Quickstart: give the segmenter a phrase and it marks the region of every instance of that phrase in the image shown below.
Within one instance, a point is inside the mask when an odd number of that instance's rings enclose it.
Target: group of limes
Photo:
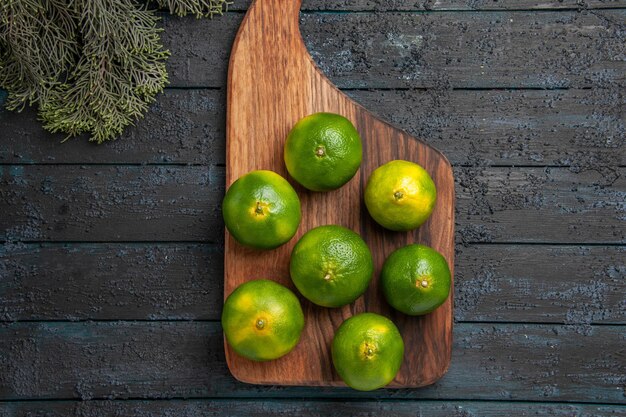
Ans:
[[[318,305],[331,308],[340,307],[353,302],[366,291],[374,272],[372,255],[365,241],[356,232],[337,225],[325,225],[310,230],[302,236],[293,249],[290,261],[290,275],[295,286],[305,298]],[[240,284],[226,299],[222,315],[222,325],[228,342],[237,353],[252,360],[265,361],[279,358],[289,352],[297,345],[304,327],[304,316],[299,300],[291,290],[271,280],[259,279]],[[329,113],[316,113],[300,120],[289,133],[284,147],[284,159],[288,171],[295,181],[311,191],[329,191],[341,187],[355,175],[361,165],[363,150],[360,136],[353,124],[343,116]],[[238,179],[228,189],[223,202],[223,215],[228,232],[241,244],[258,249],[273,249],[287,242],[295,235],[301,220],[301,205],[297,193],[286,179],[273,171],[251,171]],[[403,361],[404,345],[400,332],[391,320],[375,313],[362,313],[347,319],[336,331],[331,348],[333,364],[339,375],[347,385],[359,390],[372,390],[385,386],[394,379]],[[376,168],[367,181],[364,197],[365,204],[372,218],[383,227],[395,231],[407,231],[417,228],[428,219],[436,204],[436,187],[428,172],[414,162],[395,160]],[[433,249],[423,245],[413,244],[393,251],[384,263],[381,274],[381,286],[386,299],[392,307],[408,315],[421,315],[433,311],[447,299],[450,289],[450,271],[445,258]]]

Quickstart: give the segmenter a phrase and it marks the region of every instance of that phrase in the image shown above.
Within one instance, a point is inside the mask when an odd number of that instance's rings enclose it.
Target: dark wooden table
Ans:
[[[231,377],[225,364],[219,320],[222,302],[223,234],[220,205],[224,190],[225,78],[230,46],[248,3],[240,0],[224,16],[211,20],[166,17],[164,38],[173,55],[169,63],[171,84],[143,120],[116,142],[96,146],[79,139],[60,145],[61,137],[44,133],[31,109],[19,114],[0,111],[0,401],[0,416],[267,416],[591,416],[626,415],[626,179],[625,150],[626,0],[388,0],[305,0],[300,26],[310,51],[324,72],[353,98],[387,120],[443,150],[454,164],[457,184],[457,235],[454,350],[449,373],[435,385],[422,389],[357,392],[349,389],[244,385]]]

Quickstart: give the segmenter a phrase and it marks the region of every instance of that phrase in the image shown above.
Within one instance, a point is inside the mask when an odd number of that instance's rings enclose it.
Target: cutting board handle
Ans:
[[[247,13],[242,27],[253,28],[253,32],[261,32],[264,37],[273,37],[277,41],[276,48],[281,50],[284,45],[280,45],[278,40],[288,39],[301,41],[299,25],[299,16],[302,0],[254,0]]]
[[[304,232],[321,225],[335,224],[350,228],[363,236],[371,249],[377,272],[381,270],[386,254],[409,243],[419,242],[434,248],[446,256],[451,270],[454,265],[454,181],[450,164],[437,150],[378,119],[335,87],[314,63],[301,36],[299,24],[301,0],[256,0],[250,7],[234,42],[229,69],[227,92],[226,153],[226,186],[251,170],[270,169],[290,180],[284,161],[284,143],[290,131],[300,118],[318,112],[339,113],[353,122],[361,134],[363,145],[363,161],[358,174],[340,189],[326,193],[311,193],[292,182],[299,192],[302,211],[302,221],[296,236],[288,243],[271,251],[256,251],[243,247],[227,232],[225,237],[224,294],[226,298],[238,285],[256,278],[268,278],[293,289],[289,271],[289,261],[293,247]],[[353,314],[369,311],[392,317],[402,333],[407,350],[404,364],[394,383],[394,387],[417,387],[431,384],[444,374],[450,361],[452,341],[452,297],[433,313],[420,317],[410,317],[394,313],[382,297],[378,279],[374,277],[367,292],[350,306],[332,310],[316,307],[311,303],[303,304],[306,323],[300,343],[289,355],[271,362],[254,362],[240,356],[226,343],[226,358],[232,374],[241,381],[262,384],[337,386],[343,384],[333,368],[329,347],[338,324]],[[394,159],[403,159],[419,163],[430,173],[437,187],[437,207],[427,222],[414,232],[391,233],[374,224],[364,209],[362,198],[367,179],[375,168]]]
[[[273,21],[279,21],[283,23],[283,27],[287,27],[292,28],[293,26],[298,27],[299,13],[301,6],[302,0],[254,0],[253,4],[250,7],[248,13],[258,13],[267,16],[272,15],[279,19]]]

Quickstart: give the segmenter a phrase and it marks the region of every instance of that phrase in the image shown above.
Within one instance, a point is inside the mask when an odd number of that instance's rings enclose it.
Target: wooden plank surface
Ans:
[[[459,249],[459,262],[456,291],[455,318],[460,321],[493,321],[540,322],[553,321],[571,324],[598,323],[623,323],[626,319],[626,280],[625,247],[581,247],[541,245],[533,246],[505,245],[473,245]]]
[[[220,209],[224,190],[224,168],[217,166],[73,166],[22,165],[0,167],[0,212],[5,213],[0,220],[0,239],[18,241],[181,241],[221,242],[223,225]],[[457,204],[457,239],[465,243],[478,242],[594,243],[624,243],[626,236],[623,226],[626,179],[624,168],[579,172],[563,168],[460,168],[455,169]]]
[[[603,172],[587,171],[576,173],[566,169],[508,168],[489,169],[471,168],[455,169],[455,177],[457,182],[458,236],[464,242],[501,242],[604,242],[623,243],[626,235],[623,225],[625,207],[624,202],[626,183],[622,169]]]
[[[617,406],[561,403],[511,403],[499,401],[480,402],[464,401],[420,401],[416,402],[398,401],[355,401],[343,402],[339,400],[329,401],[304,401],[284,399],[280,400],[258,400],[238,399],[236,400],[196,400],[102,401],[96,400],[86,401],[24,402],[0,403],[0,417],[66,417],[70,416],[91,417],[132,416],[195,417],[201,416],[214,417],[230,416],[235,417],[259,417],[263,416],[338,417],[414,417],[418,416],[441,417],[467,417],[471,416],[492,417],[501,417],[509,414],[514,407],[516,417],[571,417],[626,416],[626,407]]]
[[[18,113],[0,109],[0,164],[9,162],[31,164],[50,164],[85,163],[113,164],[117,163],[154,164],[187,163],[224,164],[224,138],[225,98],[220,90],[185,90],[167,89],[164,94],[160,94],[143,119],[139,120],[136,125],[128,128],[120,138],[101,146],[89,141],[83,136],[62,143],[66,136],[62,134],[51,134],[44,130],[36,115],[35,109],[30,108]]]
[[[8,240],[60,240],[103,241],[120,240],[124,241],[185,240],[221,241],[223,226],[220,208],[224,190],[224,167],[190,167],[82,166],[3,166],[0,184],[1,207],[7,209],[7,215],[0,220],[3,232],[0,236]]]
[[[124,244],[29,244],[6,244],[0,247],[0,316],[0,320],[82,320],[87,319],[150,320],[156,319],[161,320],[219,319],[223,301],[223,247],[214,245],[202,244]]]
[[[465,323],[456,326],[452,371],[439,385],[419,391],[381,391],[368,395],[348,391],[244,386],[230,379],[222,358],[219,326],[208,322],[23,323],[5,324],[0,339],[0,392],[4,398],[205,397],[199,401],[0,402],[0,416],[197,415],[391,415],[500,416],[515,410],[516,415],[597,416],[624,415],[624,325],[625,314],[623,245],[624,193],[624,9],[599,11],[590,9],[626,7],[624,0],[415,0],[304,0],[302,28],[308,47],[325,71],[354,98],[382,117],[443,149],[457,167],[459,204],[455,319],[461,321],[564,323],[568,325]],[[210,21],[167,17],[165,39],[173,54],[170,60],[172,88],[159,97],[151,112],[119,141],[98,147],[84,142],[59,145],[60,136],[45,135],[31,110],[19,115],[0,110],[0,164],[4,164],[0,184],[0,238],[31,241],[114,241],[110,243],[4,243],[0,251],[0,320],[215,320],[220,314],[222,265],[219,245],[207,244],[222,232],[219,208],[224,159],[224,87],[229,47],[250,0],[237,0],[230,13]],[[147,164],[181,164],[169,173],[162,167],[84,167],[80,164]],[[539,233],[531,245],[503,244],[525,238],[524,221],[530,215],[529,233]],[[623,405],[537,403],[533,401],[615,402]],[[218,182],[201,186],[203,171]],[[569,11],[514,11],[510,9],[573,9]],[[52,164],[42,169],[11,164]],[[199,193],[207,195],[192,201],[178,199]],[[190,86],[210,87],[214,90],[177,89]],[[545,243],[589,243],[593,245],[550,245]],[[460,403],[458,398],[487,400]],[[525,88],[570,88],[531,91]],[[239,398],[213,400],[210,396]],[[348,396],[359,401],[337,401]]]
[[[602,167],[626,166],[626,154],[623,150],[626,139],[626,132],[621,107],[623,99],[617,87],[602,89],[580,90],[451,90],[446,88],[433,90],[395,90],[346,91],[352,98],[382,118],[444,151],[453,165],[500,165]],[[19,113],[0,112],[0,132],[5,136],[0,143],[0,164],[4,163],[143,164],[225,164],[224,140],[225,96],[221,90],[185,90],[167,89],[145,117],[116,141],[100,147],[81,138],[61,144],[63,135],[48,135],[36,120],[35,111],[29,110]]]
[[[471,14],[459,20],[458,15],[442,13],[422,15],[418,14],[380,15],[363,13],[343,14],[310,14],[303,17],[302,28],[309,49],[323,71],[335,83],[342,87],[393,87],[449,85],[453,87],[489,88],[498,87],[529,87],[550,88],[591,86],[600,82],[613,82],[624,85],[626,63],[614,51],[624,48],[619,35],[626,13],[620,10],[589,13],[576,13],[488,12]]]
[[[466,10],[535,10],[558,9],[579,9],[584,10],[598,8],[607,8],[626,7],[624,0],[502,0],[495,1],[491,0],[386,0],[303,0],[302,9],[308,11],[322,10],[327,11],[355,12],[366,11],[417,11]],[[252,0],[237,0],[228,9],[233,11],[246,10]]]
[[[204,244],[119,243],[115,244],[6,244],[0,248],[0,276],[5,277],[0,286],[0,321],[39,320],[219,320],[223,298],[223,251],[221,246]],[[626,324],[626,308],[623,295],[626,291],[624,256],[626,248],[609,246],[480,245],[458,246],[456,256],[455,321],[563,323],[572,324]]]
[[[489,400],[570,401],[626,404],[624,394],[625,356],[624,330],[619,326],[579,326],[500,324],[459,324],[455,326],[454,359],[446,376],[434,385],[422,389],[382,390],[366,393],[345,388],[267,387],[239,383],[231,377],[224,360],[222,331],[218,323],[150,322],[115,322],[111,323],[20,323],[0,325],[0,368],[4,370],[0,377],[0,399],[49,399],[213,397],[227,398],[262,396],[266,398],[348,398],[451,399],[467,398]]]
[[[585,12],[491,12],[463,14],[461,20],[458,12],[418,13],[304,13],[301,19],[301,30],[309,51],[324,73],[340,88],[407,88],[445,86],[457,88],[575,88],[616,84],[623,87],[626,62],[620,58],[624,47],[621,38],[622,23],[626,17],[626,10],[596,10]],[[165,21],[164,44],[173,52],[168,64],[171,85],[182,87],[217,87],[225,85],[228,48],[242,19],[242,13],[229,13],[214,21],[166,17]]]
[[[439,89],[432,90],[348,91],[354,99],[383,118],[417,136],[422,137],[438,149],[443,149],[454,165],[483,166],[493,165],[556,166],[591,167],[602,169],[626,165],[626,130],[624,114],[624,97],[617,86],[600,89],[578,90],[461,90]]]

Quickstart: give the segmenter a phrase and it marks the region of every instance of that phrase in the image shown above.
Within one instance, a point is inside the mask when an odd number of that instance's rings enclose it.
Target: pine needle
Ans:
[[[167,81],[167,75],[164,61],[168,55],[160,43],[160,30],[157,26],[158,17],[152,12],[139,9],[132,0],[74,0],[74,6],[80,17],[80,34],[82,45],[80,56],[74,68],[70,70],[70,82],[62,84],[55,90],[51,100],[40,103],[40,115],[44,122],[44,127],[52,132],[64,132],[72,136],[85,132],[91,132],[91,140],[100,143],[121,134],[124,128],[143,115],[157,93],[162,91]]]
[[[194,15],[199,18],[202,17],[212,17],[217,14],[221,15],[230,3],[226,0],[156,0],[160,7],[169,9],[170,13],[175,14],[179,16]]]
[[[62,132],[71,137],[86,133],[90,134],[90,140],[100,143],[116,138],[128,126],[144,115],[150,105],[168,82],[165,62],[170,53],[162,47],[158,14],[135,0],[0,0],[0,88],[7,90],[6,109],[21,111],[26,105],[39,105],[39,115],[45,128],[52,132]],[[159,5],[178,15],[212,16],[223,13],[229,3],[227,0],[158,0]]]

